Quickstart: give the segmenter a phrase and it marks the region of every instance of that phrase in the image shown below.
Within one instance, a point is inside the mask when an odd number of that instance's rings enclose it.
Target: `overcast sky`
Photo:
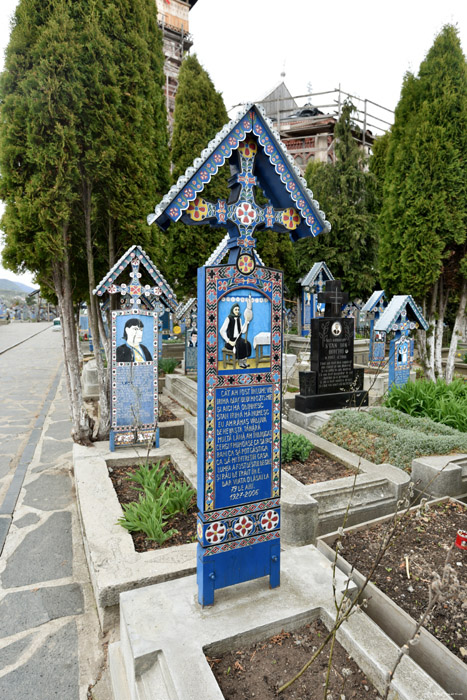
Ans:
[[[336,0],[332,3],[315,3],[310,0],[199,0],[190,14],[190,31],[193,37],[193,49],[210,75],[217,89],[222,92],[228,110],[237,105],[260,100],[283,79],[293,95],[322,92],[339,88],[363,99],[367,99],[393,110],[397,104],[405,71],[417,73],[421,62],[444,24],[450,23],[458,26],[463,50],[467,55],[467,0],[394,0],[390,3],[376,0],[362,0],[354,4],[346,0]],[[17,0],[0,0],[0,68],[3,68],[3,53],[9,39],[9,20],[17,4]],[[0,265],[0,277],[16,278]],[[31,282],[31,276],[20,278],[27,283]]]
[[[223,95],[227,108],[240,103],[258,101],[281,80],[281,73],[286,72],[285,82],[293,95],[306,94],[310,83],[313,92],[330,91],[341,86],[344,91],[373,101],[393,110],[398,102],[403,76],[407,70],[417,72],[420,64],[443,25],[447,23],[457,24],[460,30],[464,54],[467,49],[467,1],[461,0],[394,0],[390,3],[376,0],[362,0],[354,3],[347,0],[335,0],[331,3],[299,0],[199,0],[190,13],[190,29],[194,42],[193,49]]]

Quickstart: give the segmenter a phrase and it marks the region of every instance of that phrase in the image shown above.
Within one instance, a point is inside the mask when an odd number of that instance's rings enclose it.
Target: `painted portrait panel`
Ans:
[[[224,372],[270,370],[271,366],[271,303],[268,297],[255,289],[236,289],[220,298],[218,304],[219,333],[218,344],[218,373]]]

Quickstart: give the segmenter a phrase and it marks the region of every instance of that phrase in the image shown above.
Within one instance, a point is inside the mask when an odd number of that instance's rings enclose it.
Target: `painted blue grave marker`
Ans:
[[[334,280],[334,277],[325,263],[323,261],[315,263],[309,271],[303,278],[299,280],[302,289],[300,302],[301,328],[301,336],[309,336],[311,327],[311,320],[318,317],[324,310],[324,305],[318,303],[318,296],[324,289],[326,282]]]
[[[280,478],[283,272],[264,267],[255,249],[254,231],[268,229],[289,234],[292,241],[328,230],[330,226],[269,121],[257,105],[250,105],[221,131],[174,186],[148,218],[148,223],[155,221],[164,230],[174,221],[181,220],[192,225],[209,223],[227,228],[228,233],[204,267],[198,269],[198,567],[198,600],[203,606],[213,604],[215,589],[263,576],[269,576],[271,588],[280,584]],[[198,195],[228,158],[231,172],[229,199],[211,203]],[[255,188],[258,184],[270,201],[263,207],[256,202]],[[226,253],[230,255],[226,265],[220,265]]]
[[[414,356],[414,341],[409,334],[420,327],[427,331],[429,326],[411,295],[396,295],[391,300],[381,316],[375,323],[373,332],[384,334],[384,338],[390,332],[394,333],[389,348],[389,375],[388,390],[394,384],[398,385],[405,384],[409,379]]]
[[[383,313],[386,308],[388,303],[385,294],[384,290],[376,290],[362,308],[362,313],[374,315],[370,322],[369,366],[379,368],[385,364],[385,355],[386,333],[380,330],[375,331],[375,325]]]
[[[197,322],[194,318],[193,324],[186,328],[185,335],[185,373],[193,372],[197,372],[198,339]]]
[[[158,351],[157,314],[151,311],[137,310],[112,311],[112,328],[111,405],[112,413],[111,426],[113,446],[148,444],[158,444],[158,365],[157,361]]]
[[[123,309],[112,312],[111,343],[111,415],[110,450],[114,450],[116,446],[150,445],[159,443],[158,418],[158,381],[159,313],[161,299],[172,308],[176,308],[175,296],[165,280],[144,251],[134,245],[121,258],[93,292],[100,297],[106,294],[121,294]],[[141,285],[141,265],[156,284]],[[130,282],[118,284],[117,280],[127,267],[131,267]]]
[[[205,343],[201,343],[198,359],[198,377],[205,376],[206,382],[198,382],[198,455],[202,455],[203,463],[198,470],[198,582],[200,602],[205,605],[213,602],[214,589],[269,574],[271,587],[279,585],[281,384],[283,274],[262,266],[246,277],[233,265],[226,266],[201,268],[198,275],[199,311],[199,328],[205,327]],[[226,349],[235,331],[230,331],[238,322],[241,327],[241,335],[236,336],[236,346],[242,340],[242,348],[236,353]],[[268,353],[254,351],[254,340],[260,333],[268,336]]]

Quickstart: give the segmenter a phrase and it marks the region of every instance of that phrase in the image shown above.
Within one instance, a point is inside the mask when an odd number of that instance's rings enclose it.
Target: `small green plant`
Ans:
[[[291,385],[287,385],[287,392],[294,393],[295,393],[299,392],[299,388]]]
[[[195,491],[190,486],[184,482],[171,483],[170,490],[170,507],[174,512],[180,512],[186,515],[191,507],[195,495]]]
[[[282,463],[288,463],[295,459],[297,459],[303,462],[307,459],[313,447],[312,443],[307,438],[302,435],[298,435],[294,433],[288,433],[282,437],[282,452],[281,459]]]
[[[186,483],[173,480],[164,464],[159,461],[156,465],[143,464],[126,480],[135,482],[134,490],[139,491],[138,501],[123,505],[124,515],[118,520],[119,524],[130,532],[144,532],[147,538],[155,541],[160,545],[179,531],[175,529],[163,530],[166,526],[166,520],[179,512],[187,514],[193,502],[195,491]]]
[[[160,374],[164,373],[165,374],[172,374],[179,363],[178,359],[172,358],[160,358],[158,362],[158,370]]]
[[[160,545],[179,531],[172,528],[164,532],[165,522],[169,516],[163,513],[168,499],[168,492],[160,499],[155,499],[148,494],[144,495],[140,493],[139,501],[123,505],[124,515],[117,522],[130,532],[137,532],[141,531],[145,533],[148,539],[156,541]]]
[[[137,486],[133,486],[134,489],[150,495],[155,499],[159,499],[167,488],[167,474],[166,467],[159,461],[157,464],[153,465],[148,464],[142,465],[131,475],[126,480],[136,482]]]

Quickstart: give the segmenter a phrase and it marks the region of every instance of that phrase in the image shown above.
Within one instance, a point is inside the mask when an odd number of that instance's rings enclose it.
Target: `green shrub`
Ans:
[[[307,459],[313,447],[312,443],[302,435],[298,435],[294,433],[288,433],[283,436],[282,440],[281,463],[290,463],[294,458],[303,462]]]
[[[456,379],[449,384],[440,378],[435,382],[423,379],[400,386],[393,386],[384,402],[385,406],[399,410],[412,416],[429,418],[435,421],[452,427],[463,432],[467,432],[467,384],[461,379]]]
[[[147,538],[155,541],[160,545],[179,531],[175,529],[165,530],[167,519],[179,512],[185,514],[190,510],[196,492],[188,484],[173,480],[165,466],[160,461],[154,465],[141,465],[135,473],[128,477],[128,481],[136,482],[135,490],[139,491],[139,500],[122,506],[124,514],[117,522],[130,532],[143,531]]]
[[[447,454],[451,452],[467,452],[467,435],[449,426],[435,422],[428,418],[413,417],[391,408],[375,407],[367,411],[341,410],[335,412],[328,423],[320,429],[319,434],[326,439],[353,452],[374,463],[387,462],[407,471],[411,470],[412,460],[420,456],[427,455]]]
[[[179,362],[176,358],[160,358],[158,362],[158,369],[159,373],[169,374],[173,373]]]

